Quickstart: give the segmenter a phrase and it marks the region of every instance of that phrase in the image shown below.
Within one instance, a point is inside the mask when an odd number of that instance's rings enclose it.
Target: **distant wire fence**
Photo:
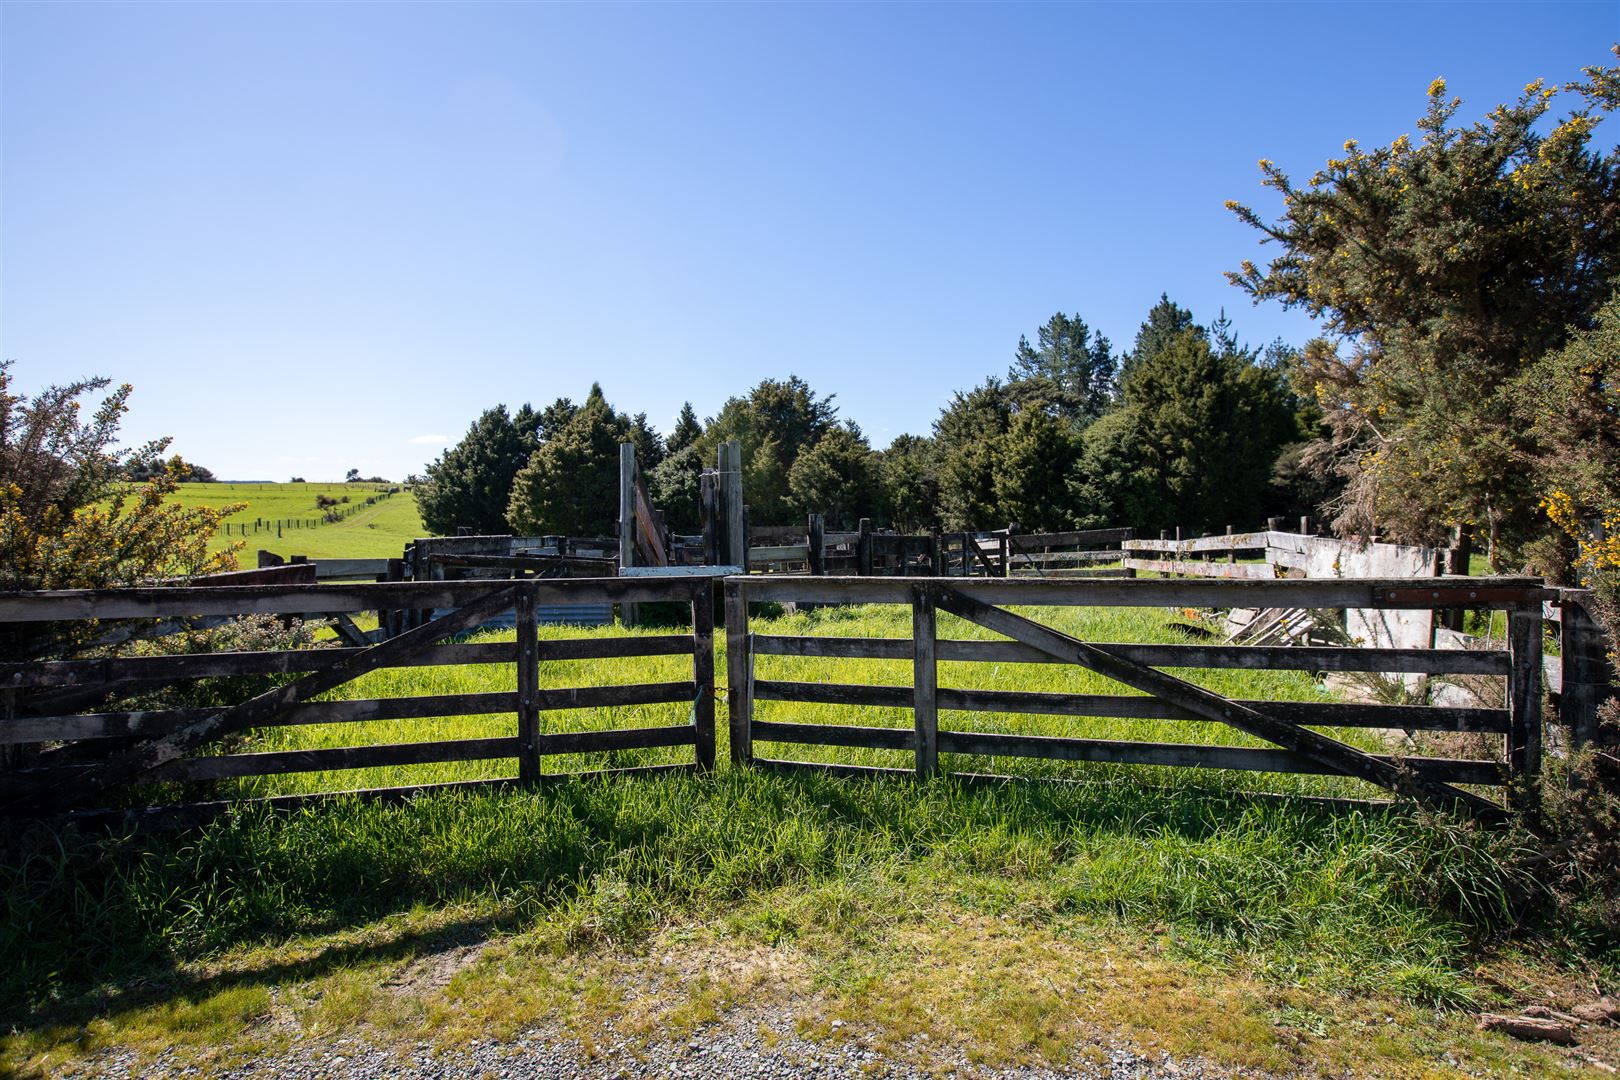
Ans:
[[[245,537],[273,533],[280,539],[284,531],[311,530],[327,524],[336,524],[403,491],[403,487],[396,485],[383,489],[359,502],[353,502],[348,495],[336,497],[321,494],[317,495],[316,515],[308,517],[256,518],[251,521],[227,521],[221,524],[221,535]]]

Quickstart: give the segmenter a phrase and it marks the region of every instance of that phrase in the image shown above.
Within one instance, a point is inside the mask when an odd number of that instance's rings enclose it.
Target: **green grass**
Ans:
[[[272,1002],[304,1032],[369,1030],[378,1039],[487,1037],[560,1016],[587,1038],[604,1017],[662,1032],[710,1019],[735,1001],[789,996],[816,1037],[835,1037],[827,1019],[844,1015],[900,1043],[918,1033],[966,1041],[983,1060],[1065,1062],[1085,1020],[1171,1050],[1247,1066],[1429,1075],[1447,1052],[1488,1073],[1508,1062],[1533,1074],[1557,1064],[1541,1051],[1472,1032],[1467,1010],[1504,998],[1504,934],[1535,910],[1536,882],[1510,868],[1513,838],[1399,812],[1344,812],[1250,793],[1366,794],[1347,780],[947,758],[945,768],[1059,776],[1078,782],[965,785],[951,779],[854,781],[721,768],[716,773],[553,783],[526,791],[441,794],[391,806],[345,799],[279,816],[244,808],[192,834],[117,838],[35,830],[0,867],[0,1016],[14,1032],[0,1047],[0,1066],[37,1067],[110,1045],[265,1053]],[[512,734],[514,718],[504,716],[272,729],[251,734],[244,748],[260,750]],[[944,713],[949,727],[1176,741],[1248,741],[1202,724]],[[222,786],[222,793],[252,795],[512,774],[509,761],[263,778]],[[512,689],[512,665],[378,671],[342,689],[348,698]],[[872,606],[754,620],[755,632],[903,637],[911,627],[904,609]],[[1103,691],[1089,674],[1058,665],[942,664],[942,686]],[[1162,611],[1039,611],[1040,617],[1091,640],[1183,641]],[[689,657],[544,664],[546,687],[689,678]],[[761,657],[762,677],[905,684],[910,665],[878,661]],[[1239,696],[1310,700],[1323,693],[1306,675],[1186,671],[1195,681]],[[688,705],[546,714],[547,731],[685,722]],[[487,950],[441,991],[417,995],[385,990],[449,948],[471,942]],[[760,717],[910,727],[909,712],[759,703]],[[690,760],[674,748],[547,761],[548,770]],[[910,759],[882,752],[760,745],[802,758],[901,765]],[[626,992],[647,978],[651,955],[695,971],[651,994]],[[1562,935],[1521,929],[1526,951],[1570,948]],[[1590,944],[1578,964],[1614,976],[1616,956]],[[942,616],[941,636],[970,637],[975,629]],[[1540,986],[1563,976],[1559,964],[1536,961]],[[553,628],[554,637],[642,632]]]
[[[246,502],[246,507],[226,520],[228,525],[211,540],[210,550],[218,551],[233,544],[246,543],[238,556],[243,568],[255,567],[257,550],[268,550],[285,558],[299,554],[314,559],[371,558],[399,558],[406,543],[427,534],[412,494],[405,489],[363,508],[365,498],[382,495],[390,485],[298,483],[190,483],[181,485],[170,501],[181,505],[219,507]],[[347,512],[359,504],[363,507],[337,523],[325,523],[316,501],[318,494],[341,500],[345,495],[351,501],[338,507]],[[302,522],[302,527],[292,527],[291,521]],[[280,537],[275,524],[282,522]]]

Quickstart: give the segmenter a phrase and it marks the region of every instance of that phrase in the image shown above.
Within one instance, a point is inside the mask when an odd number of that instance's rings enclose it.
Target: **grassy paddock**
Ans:
[[[221,507],[245,502],[246,508],[227,519],[230,529],[220,531],[210,542],[211,552],[245,542],[240,558],[245,568],[254,567],[256,552],[261,548],[283,556],[302,555],[314,558],[399,558],[406,543],[426,534],[412,492],[404,489],[333,524],[319,521],[324,511],[317,506],[317,495],[341,500],[346,495],[351,502],[338,504],[345,512],[394,486],[362,483],[189,483],[181,485],[168,501],[185,506]],[[274,520],[316,521],[314,527],[284,528],[278,540]],[[267,529],[253,530],[255,518],[271,523]],[[248,526],[245,537],[241,532],[243,522]]]
[[[481,1037],[548,1021],[587,1037],[604,1016],[657,1033],[696,1025],[741,1002],[788,998],[804,1006],[804,1030],[830,1038],[840,1016],[901,1047],[917,1033],[964,1043],[982,1060],[1067,1062],[1087,1030],[1118,1031],[1145,1044],[1240,1065],[1434,1076],[1460,1068],[1549,1070],[1567,1059],[1472,1031],[1467,1009],[1569,981],[1580,967],[1614,976],[1615,954],[1551,931],[1506,938],[1535,896],[1535,882],[1509,869],[1513,837],[1399,812],[1345,813],[1250,793],[1358,794],[1339,779],[947,759],[946,768],[1063,774],[1075,784],[854,781],[723,768],[709,775],[553,783],[532,791],[442,795],[391,806],[343,800],[280,817],[244,809],[189,835],[119,838],[33,832],[0,867],[5,1038],[1,1063],[23,1071],[116,1045],[151,1051],[174,1043],[205,1060],[272,1051],[295,1032],[317,1036],[363,1028],[378,1040]],[[514,719],[502,716],[278,729],[249,736],[254,749],[510,734]],[[1239,738],[1190,723],[947,714],[941,722],[982,729],[1195,741]],[[348,697],[511,689],[511,665],[378,672],[343,690]],[[242,781],[242,795],[510,774],[510,761]],[[1083,672],[1052,665],[946,664],[942,685],[1083,691],[1104,688]],[[756,621],[756,631],[902,637],[910,631],[905,610],[870,606]],[[688,675],[689,657],[547,664],[544,685],[665,680]],[[1039,613],[1091,640],[1178,641],[1162,611]],[[903,663],[766,657],[762,675],[813,680],[906,682]],[[1308,700],[1323,693],[1306,675],[1192,671],[1198,682],[1244,696]],[[549,730],[680,722],[685,705],[547,715]],[[909,715],[764,702],[761,716],[909,726]],[[687,759],[678,749],[569,761],[579,768]],[[883,753],[803,747],[792,754],[882,763]],[[420,993],[436,957],[471,957]],[[970,636],[976,628],[942,619],[942,636]],[[663,981],[646,994],[650,954]],[[1523,958],[1558,951],[1568,962]]]

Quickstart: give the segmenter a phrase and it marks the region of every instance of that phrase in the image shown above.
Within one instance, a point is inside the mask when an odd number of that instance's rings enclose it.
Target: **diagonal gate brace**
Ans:
[[[41,770],[41,776],[29,778],[26,771],[9,776],[4,804],[13,809],[31,799],[29,810],[49,809],[81,800],[85,795],[127,783],[207,742],[265,723],[293,706],[371,671],[413,657],[443,639],[471,629],[515,605],[517,586],[500,590],[405,633],[362,650],[332,666],[269,691],[162,736],[147,740],[76,779],[69,790],[61,790],[59,776]],[[40,766],[51,764],[52,754],[41,755]]]
[[[1342,774],[1365,780],[1440,810],[1460,806],[1483,817],[1500,817],[1501,806],[1457,787],[1425,778],[1314,731],[1228,699],[1189,682],[1119,656],[1008,611],[983,602],[948,587],[934,586],[937,607],[1064,661],[1074,663],[1166,701],[1206,719],[1221,722],[1285,748]]]

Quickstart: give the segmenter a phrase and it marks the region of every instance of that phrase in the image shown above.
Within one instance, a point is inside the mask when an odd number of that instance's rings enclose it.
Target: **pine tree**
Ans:
[[[920,532],[940,527],[939,485],[935,464],[935,446],[931,439],[903,433],[880,455],[879,470],[882,503],[894,527],[907,532]]]
[[[1093,331],[1078,315],[1068,316],[1058,312],[1037,330],[1037,344],[1033,346],[1021,335],[1008,376],[1010,392],[1026,407],[1042,408],[1081,429],[1102,414],[1113,396],[1117,365],[1107,338]]]
[[[801,516],[812,512],[822,514],[828,527],[846,529],[855,527],[860,518],[872,516],[879,498],[878,459],[861,430],[851,422],[830,429],[811,449],[799,455],[790,472],[789,484],[795,508]]]
[[[1067,422],[1038,410],[1023,410],[1015,415],[1001,444],[994,486],[1001,514],[1028,531],[1052,531],[1065,527],[1071,519],[1069,494],[1066,487],[1077,455],[1075,436]]]
[[[514,480],[506,518],[512,533],[526,535],[612,536],[617,524],[619,493],[619,444],[631,440],[631,424],[608,406],[599,385],[593,385],[589,395],[572,419],[536,450]]]
[[[696,443],[702,434],[702,427],[690,402],[684,402],[674,426],[666,442],[666,452],[672,455]]]
[[[946,529],[983,529],[995,523],[1000,515],[995,488],[995,476],[1001,441],[1011,421],[1012,407],[1006,388],[994,377],[965,393],[958,390],[933,426],[941,518]]]
[[[1119,378],[1122,384],[1143,360],[1156,354],[1186,331],[1204,332],[1195,322],[1191,312],[1170,300],[1167,294],[1161,293],[1161,299],[1150,311],[1138,330],[1132,350],[1122,359]]]
[[[470,427],[463,439],[426,467],[424,480],[415,487],[415,497],[426,528],[435,535],[453,534],[463,527],[477,534],[497,534],[506,532],[506,514],[511,495],[513,480],[535,449],[534,436],[523,433],[502,405],[485,411]],[[527,422],[534,414],[526,405],[520,412]]]

